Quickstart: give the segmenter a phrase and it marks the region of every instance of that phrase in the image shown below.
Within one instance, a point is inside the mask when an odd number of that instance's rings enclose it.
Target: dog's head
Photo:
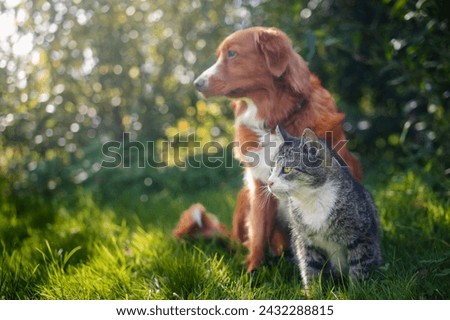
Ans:
[[[274,28],[254,27],[233,33],[222,42],[216,52],[217,62],[201,74],[194,82],[196,89],[205,96],[226,96],[231,98],[246,97],[251,98],[252,93],[264,90],[275,90],[279,87],[290,90],[292,94],[307,97],[311,89],[310,74],[307,64],[293,49],[289,38],[281,31]]]

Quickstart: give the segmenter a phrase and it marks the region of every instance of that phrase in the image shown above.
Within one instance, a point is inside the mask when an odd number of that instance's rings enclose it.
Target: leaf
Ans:
[[[450,276],[450,269],[445,269],[440,272],[435,275],[438,277],[443,277]]]
[[[397,0],[395,3],[394,8],[393,6],[393,11],[396,12],[400,11],[406,4],[408,0]]]
[[[63,266],[65,266],[72,256],[78,251],[82,249],[82,247],[80,246],[78,246],[76,247],[69,252],[69,253],[64,256],[63,262]]]
[[[419,261],[419,263],[424,264],[438,264],[442,263],[446,261],[448,257],[441,257],[443,258],[435,259],[423,260]]]

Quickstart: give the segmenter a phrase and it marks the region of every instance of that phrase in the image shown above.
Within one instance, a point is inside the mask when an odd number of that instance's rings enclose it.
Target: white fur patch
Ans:
[[[337,198],[337,191],[335,186],[330,182],[326,182],[324,185],[316,189],[312,189],[308,187],[302,187],[290,193],[295,206],[299,208],[301,212],[301,217],[303,222],[314,231],[318,231],[324,227],[326,227],[326,221],[334,206]]]
[[[203,227],[202,218],[202,211],[200,209],[196,208],[195,208],[192,213],[192,217],[196,224],[201,228]]]
[[[209,85],[209,78],[215,75],[216,75],[223,60],[222,60],[220,56],[215,63],[209,68],[202,73],[197,79],[200,79],[205,80],[205,84],[207,88]]]
[[[251,99],[242,99],[247,103],[247,108],[245,112],[239,116],[236,120],[236,125],[242,124],[256,132],[260,136],[261,136],[268,132],[265,128],[265,124],[264,120],[259,119],[257,115],[258,111],[256,106]]]
[[[246,177],[247,181],[250,179],[258,179],[265,183],[267,183],[271,170],[271,161],[274,157],[280,143],[281,143],[276,135],[271,133],[265,126],[264,120],[259,119],[257,114],[258,112],[256,105],[249,99],[245,99],[247,106],[247,110],[236,119],[236,125],[244,125],[253,131],[257,135],[259,136],[261,149],[252,151],[245,155],[246,157],[246,161],[249,165],[246,171]],[[245,143],[244,141],[239,143]]]

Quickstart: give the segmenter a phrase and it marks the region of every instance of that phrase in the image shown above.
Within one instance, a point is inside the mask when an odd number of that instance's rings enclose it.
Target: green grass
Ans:
[[[236,189],[223,186],[216,190],[202,191],[195,194],[174,196],[164,192],[150,195],[148,202],[142,203],[125,193],[108,207],[95,202],[92,197],[80,192],[65,199],[31,199],[27,202],[13,204],[5,200],[0,205],[0,299],[304,299],[297,267],[287,258],[269,258],[264,265],[253,274],[245,274],[243,262],[246,254],[244,248],[232,248],[220,241],[176,241],[171,234],[181,211],[194,202],[201,202],[230,226]],[[380,212],[383,232],[382,243],[384,264],[369,281],[344,285],[314,282],[311,298],[320,299],[450,299],[450,217],[449,200],[434,193],[419,176],[411,172],[394,175],[384,183],[368,183],[369,187],[374,195]]]

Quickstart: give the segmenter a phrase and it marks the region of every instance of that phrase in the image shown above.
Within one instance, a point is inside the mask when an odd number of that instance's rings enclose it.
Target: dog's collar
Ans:
[[[275,124],[275,128],[271,128],[271,132],[275,130],[276,125],[280,125],[284,127],[285,128],[290,126],[295,119],[295,115],[299,113],[308,103],[307,99],[302,98],[301,100],[296,103],[294,107],[289,113],[286,117],[277,124]],[[267,123],[266,125],[268,127],[269,127]]]
[[[307,99],[303,98],[302,99],[298,101],[294,107],[294,108],[290,113],[288,117],[291,118],[291,116],[297,113],[306,106],[308,102]]]

